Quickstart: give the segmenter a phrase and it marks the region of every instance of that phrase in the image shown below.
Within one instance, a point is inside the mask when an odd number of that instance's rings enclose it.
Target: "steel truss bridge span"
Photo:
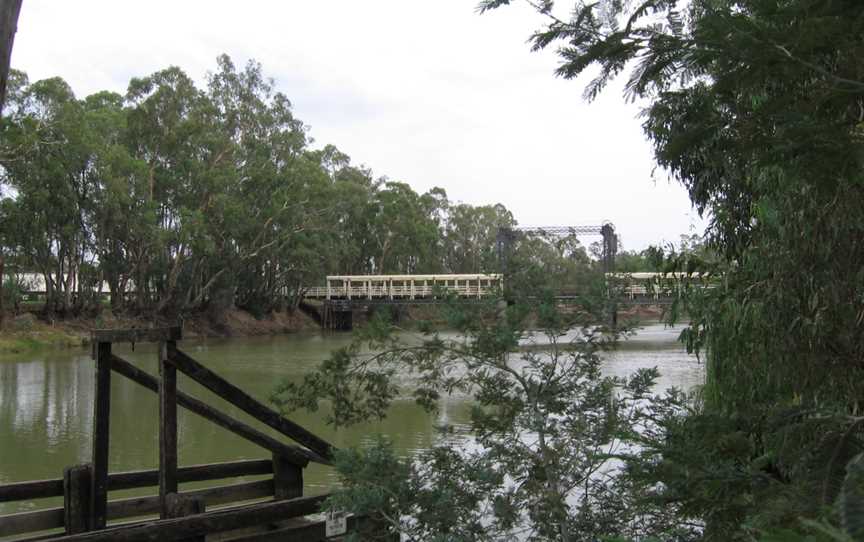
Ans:
[[[500,267],[504,274],[508,274],[510,257],[515,243],[521,238],[528,236],[536,236],[548,238],[558,238],[592,236],[602,236],[602,255],[601,259],[604,272],[609,273],[613,272],[615,267],[615,258],[618,247],[618,238],[614,226],[611,222],[605,222],[599,225],[563,226],[526,226],[504,227],[499,228],[497,235],[496,244]]]

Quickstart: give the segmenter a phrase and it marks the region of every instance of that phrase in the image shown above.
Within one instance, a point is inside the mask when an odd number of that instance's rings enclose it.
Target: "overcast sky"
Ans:
[[[590,105],[581,99],[584,81],[564,81],[552,75],[558,61],[553,52],[531,53],[525,41],[543,20],[521,4],[483,15],[476,14],[476,0],[420,0],[162,1],[87,1],[24,0],[11,63],[34,80],[61,75],[80,97],[103,89],[124,93],[129,80],[175,64],[200,83],[220,53],[228,53],[239,67],[254,58],[294,104],[294,114],[308,125],[316,148],[330,142],[378,175],[409,183],[419,193],[440,185],[452,200],[474,204],[503,203],[522,225],[579,225],[613,221],[627,249],[638,249],[664,241],[677,241],[681,233],[701,233],[705,226],[691,207],[684,188],[654,170],[651,148],[641,132],[638,105],[624,103],[618,85]]]

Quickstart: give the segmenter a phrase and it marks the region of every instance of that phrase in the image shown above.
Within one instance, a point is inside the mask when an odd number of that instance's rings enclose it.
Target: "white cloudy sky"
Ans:
[[[511,209],[521,225],[569,225],[613,221],[627,249],[637,249],[704,228],[681,187],[653,170],[652,152],[639,127],[638,105],[625,104],[620,92],[613,89],[590,105],[581,100],[583,81],[558,80],[552,75],[558,61],[552,52],[531,53],[525,41],[542,20],[522,5],[478,16],[475,0],[262,0],[230,1],[24,0],[13,53],[12,67],[26,71],[33,80],[60,75],[80,97],[103,88],[123,93],[131,76],[142,76],[175,64],[200,81],[215,65],[215,57],[227,52],[238,65],[255,58],[294,104],[296,116],[309,125],[317,147],[330,142],[379,175],[411,184],[418,192],[440,185],[452,200],[476,204],[501,203]]]

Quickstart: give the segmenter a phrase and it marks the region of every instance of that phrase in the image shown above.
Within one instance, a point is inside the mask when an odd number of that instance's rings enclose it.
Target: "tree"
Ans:
[[[112,311],[172,319],[183,314],[206,313],[215,324],[224,324],[226,311],[236,306],[259,316],[299,305],[305,288],[320,283],[326,274],[401,273],[441,273],[447,267],[445,235],[451,209],[445,192],[438,187],[420,195],[407,184],[378,177],[330,144],[313,151],[306,124],[294,116],[290,102],[267,78],[254,60],[239,68],[223,54],[202,89],[179,68],[171,67],[130,81],[125,96],[103,91],[79,100],[60,78],[31,83],[23,73],[12,72],[8,116],[2,120],[2,181],[4,190],[2,251],[28,272],[42,272],[48,285],[47,317],[77,316],[84,310],[99,311],[97,298],[104,283],[110,292]],[[499,222],[513,221],[506,208],[479,208],[484,215],[469,235],[474,264],[493,269],[494,241],[488,237]]]
[[[16,203],[10,210],[10,220],[21,224],[16,242],[26,259],[26,264],[38,270],[45,278],[47,299],[45,309],[48,314],[64,315],[79,312],[83,307],[82,291],[87,286],[84,273],[91,265],[93,257],[93,199],[99,189],[96,154],[101,141],[93,125],[93,116],[74,95],[66,83],[58,78],[50,79],[29,84],[22,75],[10,95],[9,114],[4,126],[3,181],[17,191]]]
[[[381,321],[367,330],[367,335],[352,346],[337,352],[300,383],[284,382],[273,398],[283,409],[308,408],[316,411],[324,401],[332,408],[329,420],[337,426],[385,416],[392,399],[410,393],[423,406],[433,411],[440,396],[453,393],[466,394],[473,399],[470,444],[444,430],[440,443],[412,458],[399,459],[385,441],[364,449],[348,449],[335,459],[345,487],[327,502],[329,507],[372,515],[409,540],[500,540],[518,537],[533,540],[598,540],[601,536],[646,533],[645,518],[629,514],[608,483],[624,475],[613,460],[633,437],[638,425],[647,422],[643,408],[657,370],[641,370],[628,378],[605,377],[600,374],[601,353],[615,343],[616,335],[605,335],[594,323],[597,317],[584,311],[567,315],[558,310],[551,296],[530,306],[522,302],[502,310],[497,301],[467,309],[460,303],[449,307],[450,334],[442,335],[430,331],[423,340],[408,344],[390,334]],[[412,374],[411,383],[405,385],[404,374]]]
[[[531,37],[534,49],[556,46],[562,62],[556,74],[569,78],[597,69],[584,94],[594,99],[615,75],[627,74],[626,94],[647,101],[644,129],[654,146],[658,163],[685,185],[696,208],[711,215],[708,244],[721,260],[704,266],[685,258],[680,263],[725,277],[719,287],[697,293],[688,303],[693,322],[684,337],[692,349],[705,353],[708,373],[704,409],[694,413],[691,428],[704,422],[718,430],[701,432],[719,449],[742,433],[752,435],[745,453],[725,455],[726,467],[703,479],[689,478],[690,493],[679,497],[699,503],[701,488],[720,488],[700,510],[713,510],[706,532],[729,538],[754,536],[740,525],[790,528],[790,509],[800,517],[818,517],[836,498],[846,460],[862,450],[855,421],[861,396],[864,298],[861,279],[864,218],[860,204],[862,169],[861,109],[864,102],[863,5],[859,2],[728,0],[654,1],[577,3],[571,16],[559,17],[551,0],[532,4],[549,22]],[[688,457],[690,472],[713,472],[696,453]],[[737,492],[755,504],[745,508],[717,496]],[[766,494],[757,490],[766,477],[783,482]],[[481,11],[502,7],[508,0],[482,1]],[[820,499],[812,499],[814,487],[821,487]],[[811,459],[826,456],[834,459],[820,463]]]
[[[0,4],[0,117],[5,104],[12,51],[22,0],[18,0],[3,0]],[[2,329],[4,313],[2,286],[4,274],[5,254],[0,246],[0,329]]]
[[[444,264],[450,273],[474,273],[500,271],[496,244],[498,232],[501,228],[509,228],[516,225],[512,213],[501,204],[481,206],[472,206],[465,203],[449,207],[442,239]]]
[[[22,2],[21,0],[4,0],[0,5],[0,109],[1,111],[5,103],[7,83],[10,67],[11,56],[15,34],[17,30],[17,23]]]

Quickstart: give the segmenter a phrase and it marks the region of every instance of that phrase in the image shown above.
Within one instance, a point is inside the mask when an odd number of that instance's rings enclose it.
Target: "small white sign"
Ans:
[[[347,515],[345,512],[333,511],[332,510],[326,513],[325,532],[325,537],[331,537],[346,534],[347,530]]]

